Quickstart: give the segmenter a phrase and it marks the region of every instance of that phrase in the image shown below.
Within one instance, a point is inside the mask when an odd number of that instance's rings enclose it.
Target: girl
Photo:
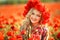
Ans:
[[[23,22],[23,24],[20,28],[20,31],[23,38],[23,40],[31,40],[29,39],[34,40],[48,40],[48,35],[49,37],[48,33],[49,34],[48,29],[45,25],[47,21],[48,22],[49,17],[49,13],[46,11],[44,6],[42,5],[40,5],[42,4],[38,2],[40,1],[35,0],[37,1],[29,1],[26,6],[25,9],[24,13],[22,14],[27,17],[25,19]]]

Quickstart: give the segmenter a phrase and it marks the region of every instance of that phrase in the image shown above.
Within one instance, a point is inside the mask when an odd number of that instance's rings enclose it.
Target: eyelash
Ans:
[[[32,13],[33,15],[35,14],[33,13]]]
[[[36,15],[39,17],[42,17],[38,15]]]
[[[35,16],[42,17],[38,15],[37,15]],[[35,14],[33,13],[32,13],[33,15]]]

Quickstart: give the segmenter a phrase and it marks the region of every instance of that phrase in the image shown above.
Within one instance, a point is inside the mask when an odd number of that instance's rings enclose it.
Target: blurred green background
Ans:
[[[27,0],[0,0],[0,5],[5,4],[19,4],[23,3],[23,4],[29,1]],[[60,0],[41,0],[41,2],[60,2]]]

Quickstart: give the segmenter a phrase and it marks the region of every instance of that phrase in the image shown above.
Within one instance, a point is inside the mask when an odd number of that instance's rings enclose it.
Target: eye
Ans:
[[[35,14],[33,13],[32,13],[33,15]]]
[[[41,15],[36,15],[39,17],[41,17]]]

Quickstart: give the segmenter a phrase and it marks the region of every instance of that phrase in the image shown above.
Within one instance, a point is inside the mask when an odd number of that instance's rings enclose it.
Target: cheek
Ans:
[[[30,20],[33,19],[34,16],[32,14],[30,17]]]
[[[36,17],[36,21],[37,19],[39,22],[40,18],[41,17]]]

